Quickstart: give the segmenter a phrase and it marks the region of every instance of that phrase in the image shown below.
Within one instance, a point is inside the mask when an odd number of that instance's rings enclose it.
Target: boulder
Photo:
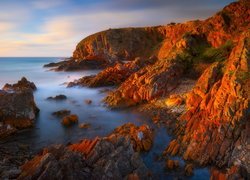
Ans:
[[[52,115],[60,118],[70,115],[71,111],[66,109],[62,109],[64,110],[60,110],[52,113]]]
[[[29,82],[26,78],[22,78],[18,83],[12,85],[6,84],[3,89],[5,90],[0,90],[0,125],[1,123],[0,130],[0,137],[3,137],[14,133],[17,129],[21,129],[26,128],[33,126],[35,117],[39,111],[35,103],[33,94],[33,90],[35,90],[35,86],[34,83]]]
[[[111,134],[112,135],[108,136],[112,141],[113,137],[115,139],[118,137],[126,137],[130,139],[133,145],[134,150],[138,152],[145,151],[149,151],[153,145],[153,132],[151,128],[148,125],[136,126],[135,125],[131,123],[128,123],[116,128]]]
[[[66,100],[67,98],[67,96],[60,94],[61,95],[57,95],[53,97],[52,96],[47,98],[47,100],[57,100],[55,101]]]
[[[34,83],[29,81],[24,77],[21,77],[23,78],[16,83],[17,84],[12,84],[12,85],[7,83],[2,89],[2,90],[7,91],[18,91],[30,89],[30,90],[35,91],[37,88]]]

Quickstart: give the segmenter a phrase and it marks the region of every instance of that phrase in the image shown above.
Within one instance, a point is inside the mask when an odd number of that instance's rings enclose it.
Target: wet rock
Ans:
[[[26,78],[22,78],[18,83],[11,85],[5,85],[4,90],[0,90],[0,138],[5,137],[16,132],[17,129],[21,129],[26,128],[33,126],[34,122],[33,122],[39,110],[36,105],[34,100],[33,91],[35,87],[34,83],[29,82]]]
[[[123,139],[118,138],[112,142],[107,138],[97,138],[93,140],[84,140],[79,143],[71,145],[67,147],[63,146],[54,146],[44,149],[42,153],[38,155],[22,166],[22,172],[18,179],[31,179],[35,178],[44,179],[49,179],[53,178],[62,179],[112,179],[116,178],[122,179],[133,174],[140,179],[151,179],[149,175],[148,170],[139,156],[134,156],[135,153],[129,139],[121,138]],[[139,162],[132,165],[132,156],[134,161]]]
[[[92,102],[92,100],[88,99],[87,98],[84,102],[87,104],[91,104]]]
[[[187,176],[192,176],[193,175],[193,171],[194,169],[193,164],[186,164],[184,169],[186,177]]]
[[[17,82],[18,83],[12,85],[10,84],[5,84],[5,85],[2,89],[2,90],[7,91],[17,91],[31,89],[29,90],[35,91],[37,88],[34,83],[29,81],[24,77],[22,77],[22,79]]]
[[[62,119],[61,123],[63,123],[61,124],[67,127],[75,124],[78,123],[78,116],[74,114],[66,116]]]
[[[144,125],[138,127],[131,123],[127,123],[117,128],[113,131],[109,137],[112,141],[113,137],[115,139],[118,137],[126,137],[130,138],[132,143],[135,150],[136,151],[140,152],[141,151],[149,151],[151,148],[153,144],[153,130],[148,127],[150,126]]]
[[[70,115],[71,111],[70,110],[62,109],[64,110],[60,110],[52,113],[53,116],[56,116],[60,118],[66,116]]]
[[[81,123],[79,126],[79,128],[84,129],[86,129],[90,127],[91,125],[88,123]]]
[[[66,100],[67,98],[67,96],[60,94],[61,95],[57,95],[54,97],[48,97],[47,100],[57,100],[55,101],[60,100]]]
[[[44,67],[49,68],[53,68],[50,70],[59,71],[75,71],[93,69],[102,69],[107,67],[113,64],[113,63],[106,60],[102,58],[93,58],[89,57],[89,58],[80,59],[74,58],[69,58],[65,60],[60,62],[54,63],[45,64]]]
[[[171,160],[169,159],[167,160],[166,161],[166,169],[171,170],[173,170],[179,167],[179,161],[175,160]]]

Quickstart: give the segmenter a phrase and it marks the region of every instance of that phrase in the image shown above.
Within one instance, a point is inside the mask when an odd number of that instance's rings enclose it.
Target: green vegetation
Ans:
[[[238,79],[244,82],[245,81],[249,79],[250,79],[250,72],[245,72],[241,71],[237,73],[237,79]]]
[[[227,41],[226,43],[221,46],[217,48],[211,47],[205,49],[199,56],[200,60],[210,63],[215,62],[221,62],[228,58],[233,47],[233,45],[232,41]]]
[[[193,46],[190,48],[183,51],[182,53],[178,54],[178,58],[183,64],[188,72],[191,70],[192,71],[200,71],[198,67],[203,67],[199,65],[206,64],[210,64],[215,62],[219,62],[223,64],[223,63],[229,56],[232,50],[233,46],[233,45],[232,41],[228,41],[224,44],[221,46],[217,48],[211,47],[209,44],[202,40],[199,40],[197,44],[198,45]],[[189,33],[186,34],[185,37],[189,36]],[[202,66],[205,67],[207,66]]]

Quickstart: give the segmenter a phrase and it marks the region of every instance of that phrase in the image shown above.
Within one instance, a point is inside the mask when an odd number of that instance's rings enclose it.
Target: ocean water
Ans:
[[[5,83],[15,83],[23,77],[35,83],[38,89],[34,93],[36,103],[40,110],[39,116],[36,118],[34,127],[20,132],[16,135],[9,138],[5,141],[5,145],[8,143],[24,143],[37,150],[52,144],[57,144],[61,143],[66,144],[70,142],[76,142],[84,138],[92,138],[98,136],[100,137],[108,135],[116,127],[129,122],[139,125],[146,123],[155,130],[155,137],[153,149],[148,153],[141,154],[145,163],[153,172],[159,179],[163,179],[176,177],[175,172],[169,173],[164,170],[164,162],[154,161],[155,157],[161,155],[167,144],[170,142],[171,138],[163,127],[158,127],[151,123],[149,118],[140,114],[128,110],[118,111],[110,110],[103,105],[102,100],[105,96],[104,90],[108,88],[80,88],[76,87],[72,88],[66,88],[65,82],[69,82],[84,76],[90,75],[98,73],[97,71],[60,72],[48,71],[50,70],[42,66],[47,63],[60,61],[61,58],[51,57],[53,58],[0,58],[0,87],[3,87]],[[91,127],[88,129],[80,129],[77,125],[67,128],[63,127],[60,122],[61,120],[51,115],[55,111],[61,110],[62,109],[67,109],[79,116],[79,123],[90,123]],[[209,172],[207,168],[195,169],[195,175],[187,179],[209,179]],[[45,100],[48,97],[58,95],[63,94],[67,96],[67,100],[58,102]],[[89,105],[84,102],[87,98],[92,100],[92,104]]]

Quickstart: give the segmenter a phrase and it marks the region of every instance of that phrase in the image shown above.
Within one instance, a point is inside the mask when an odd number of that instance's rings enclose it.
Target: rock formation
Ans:
[[[23,79],[17,82],[19,83],[13,85],[7,84],[3,87],[3,90],[0,90],[0,137],[3,137],[8,135],[16,131],[16,129],[20,129],[29,127],[33,125],[33,121],[35,117],[39,110],[36,105],[34,101],[33,92],[36,88],[36,87],[33,82],[28,82],[26,78],[21,78]]]
[[[93,140],[86,140],[86,139],[79,143],[70,145],[67,147],[60,145],[54,146],[44,149],[42,153],[36,156],[21,167],[22,171],[18,179],[93,179],[130,179],[130,177],[135,176],[141,179],[151,179],[150,174],[147,168],[144,164],[139,154],[134,151],[129,138],[121,137],[120,137],[109,139],[111,138],[97,138]]]
[[[250,46],[250,32],[248,31],[241,35],[235,47],[231,53],[229,58],[226,62],[220,63],[217,62],[210,66],[202,75],[199,79],[194,89],[188,94],[186,102],[187,110],[180,118],[178,126],[176,129],[177,139],[172,141],[167,149],[168,153],[173,154],[183,154],[183,159],[196,161],[201,165],[214,164],[218,167],[228,167],[236,165],[250,173],[249,159],[250,155],[249,146],[249,129],[250,125],[249,118],[250,117],[249,110],[249,91],[250,77],[249,72],[250,58],[249,54]]]
[[[185,167],[185,173],[191,176],[194,167],[192,163],[203,166],[213,165],[220,169],[229,168],[224,173],[215,168],[212,172],[212,178],[244,178],[249,179],[250,167],[249,131],[250,127],[249,102],[250,93],[249,88],[250,80],[249,69],[250,61],[249,57],[250,39],[250,2],[246,0],[240,0],[227,6],[221,11],[203,21],[192,21],[185,23],[171,24],[164,26],[136,28],[112,29],[94,34],[81,41],[77,46],[72,59],[62,66],[62,70],[73,67],[66,64],[76,64],[99,61],[102,67],[109,67],[94,76],[84,77],[68,85],[71,86],[77,85],[93,87],[119,85],[118,89],[110,93],[104,100],[107,105],[113,108],[128,107],[163,98],[168,100],[163,104],[167,107],[185,104],[186,110],[175,122],[175,137],[165,150],[164,155],[172,156],[181,155],[186,160],[192,162]],[[109,143],[114,144],[120,136],[124,136],[131,141],[135,151],[149,150],[152,145],[152,132],[146,127],[136,127],[130,123],[116,129],[108,139]],[[189,78],[198,79],[194,88],[184,96],[171,96],[172,92],[178,88],[183,78]],[[92,147],[97,147],[98,141],[85,142],[81,145],[71,145],[71,150],[83,153],[88,160]],[[166,162],[167,167],[178,167],[172,160]],[[91,144],[91,149],[78,148]],[[156,57],[152,63],[147,61],[151,57]],[[120,176],[110,173],[115,177],[125,177],[124,175]],[[101,161],[103,166],[107,165],[105,161]],[[128,177],[134,177],[141,176],[137,174]],[[123,63],[124,59],[132,62]],[[101,167],[101,172],[105,174]]]
[[[107,68],[96,75],[91,76],[87,76],[75,81],[68,84],[68,87],[77,86],[99,87],[104,86],[110,86],[119,85],[123,82],[132,74],[136,72],[142,68],[148,65],[152,64],[156,61],[156,57],[152,57],[147,60],[141,59],[142,58],[137,58],[133,61],[126,63],[124,63],[120,62],[113,66]]]
[[[149,151],[151,148],[153,144],[153,130],[148,127],[150,126],[144,125],[138,127],[131,123],[127,123],[115,129],[110,136],[107,137],[111,140],[116,139],[119,137],[128,137],[133,145],[134,150],[138,152],[143,151]]]

